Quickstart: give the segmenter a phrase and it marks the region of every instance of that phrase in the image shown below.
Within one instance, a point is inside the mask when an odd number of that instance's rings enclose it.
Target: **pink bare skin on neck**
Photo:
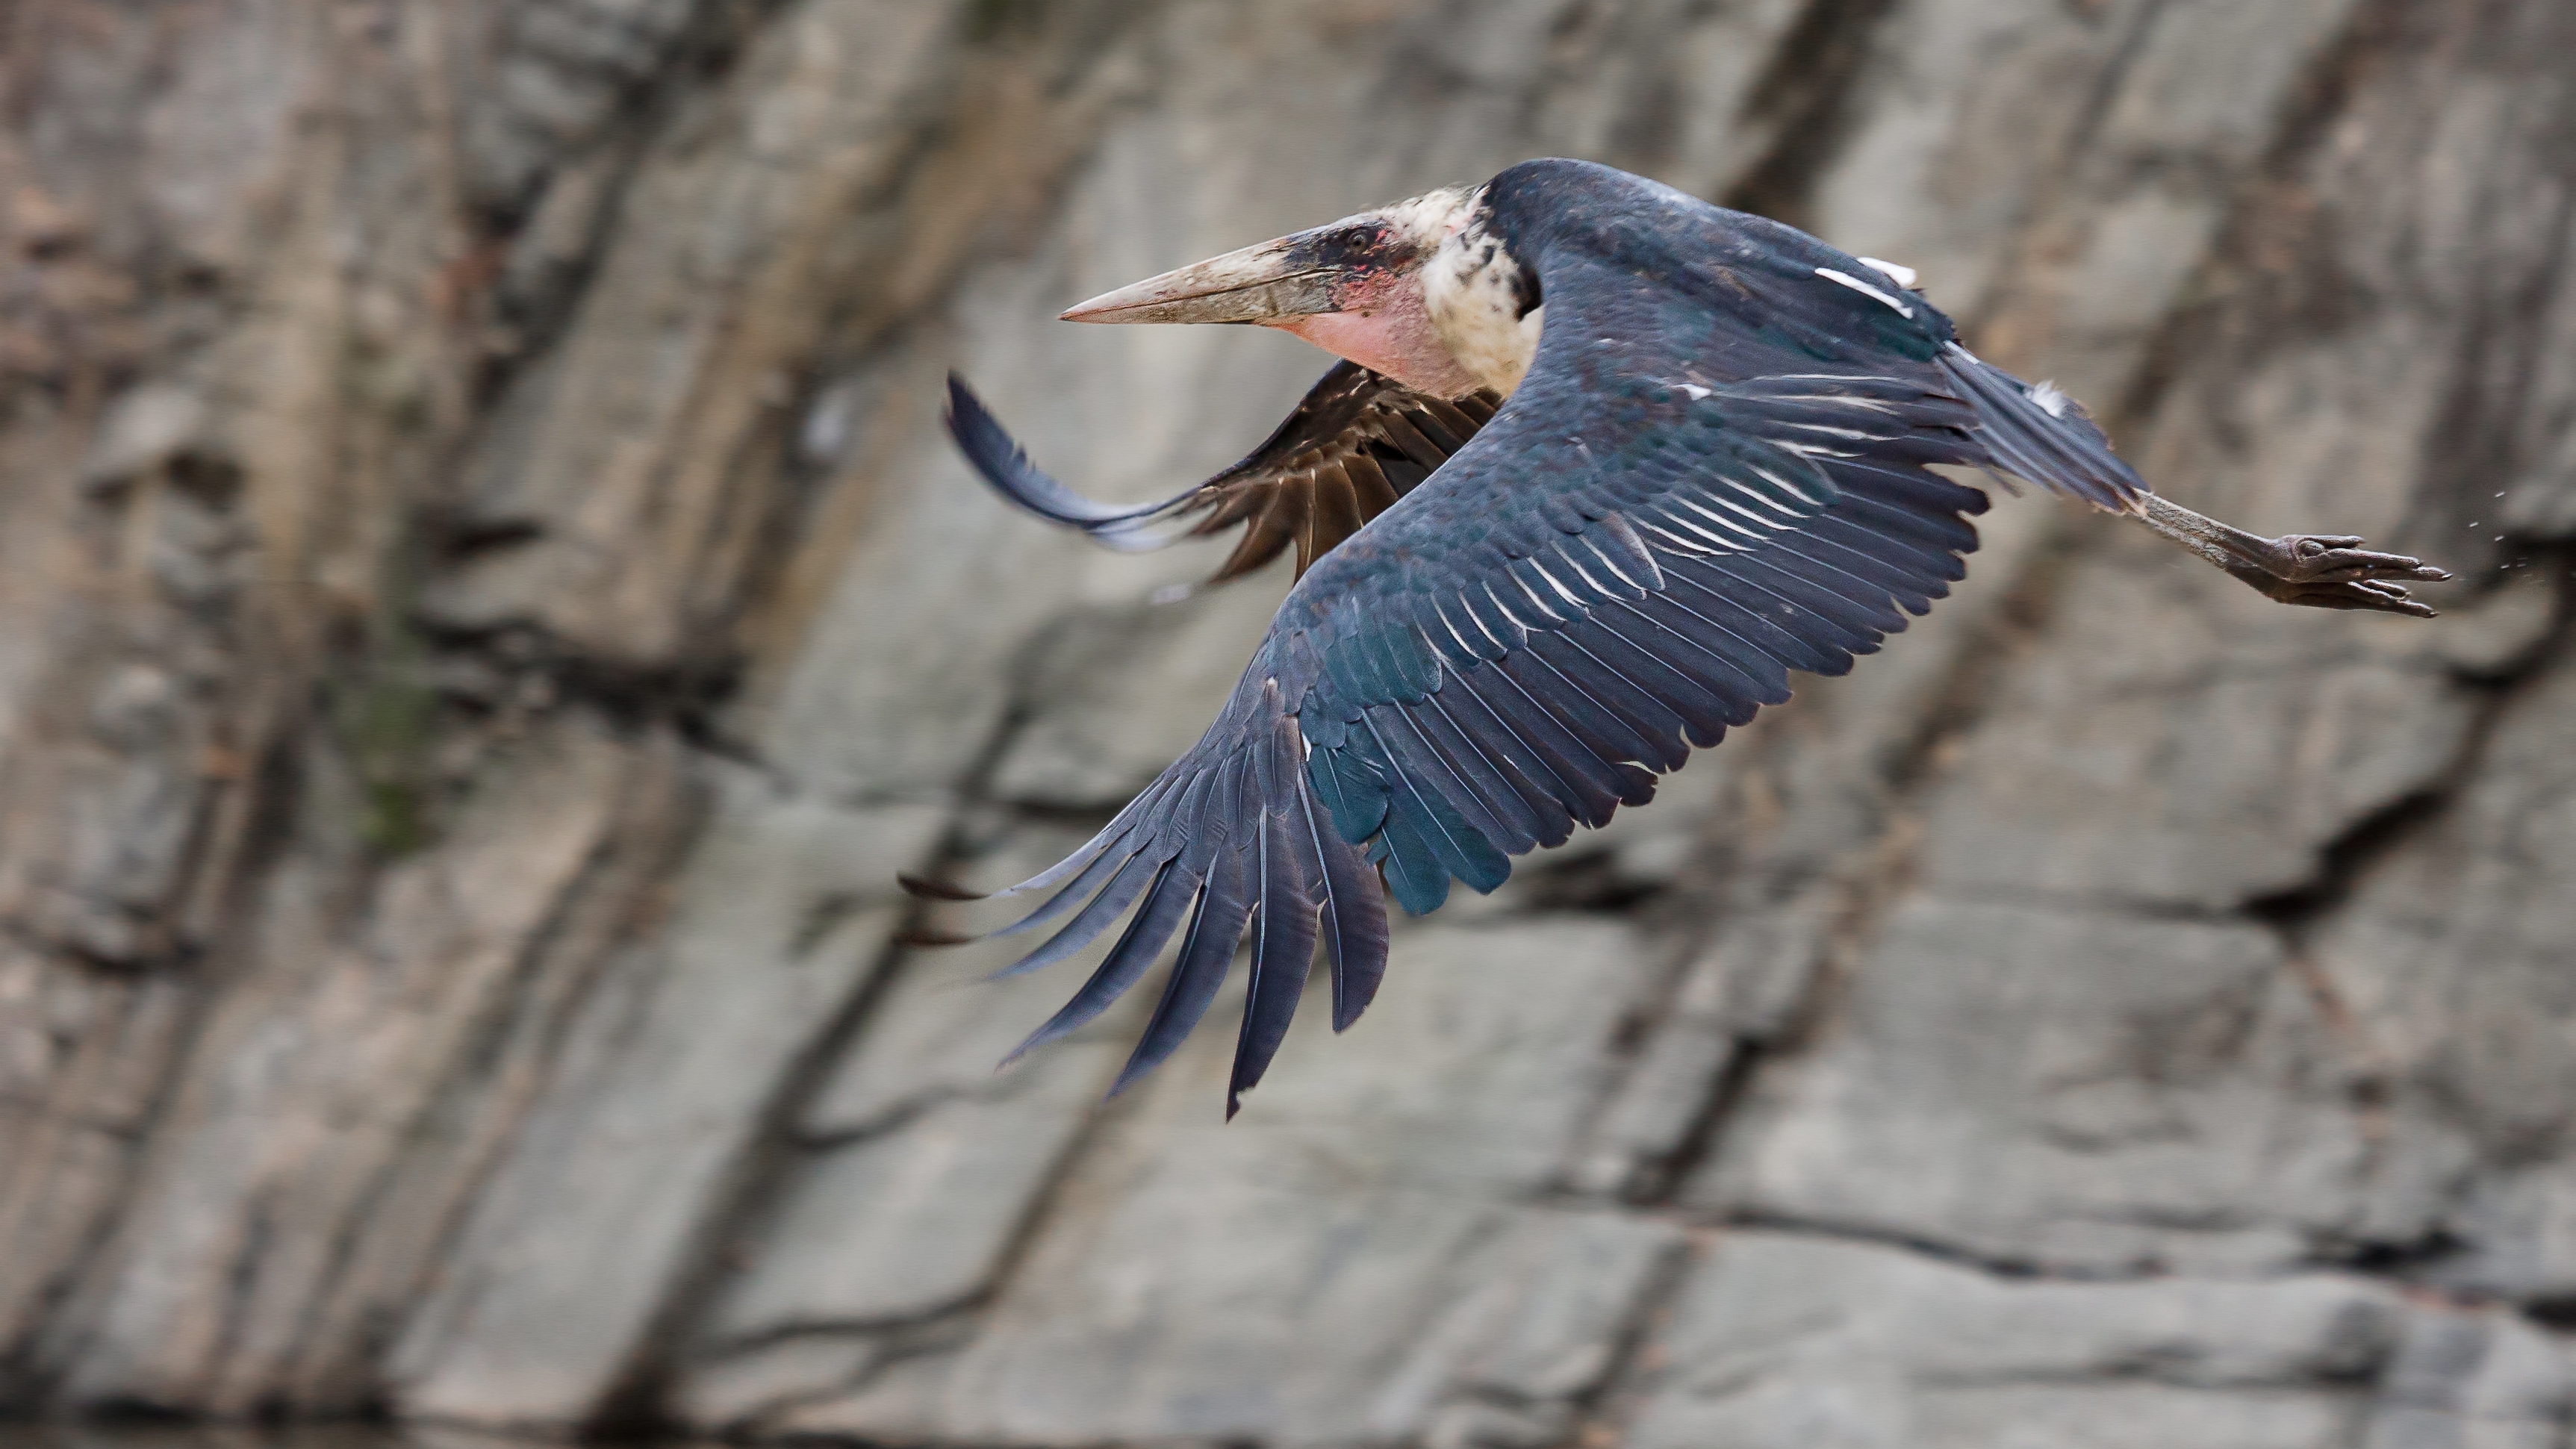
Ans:
[[[1427,313],[1418,269],[1376,274],[1338,297],[1340,311],[1279,319],[1265,324],[1298,336],[1324,350],[1388,376],[1419,391],[1446,398],[1462,397],[1481,385],[1461,367],[1438,336]]]

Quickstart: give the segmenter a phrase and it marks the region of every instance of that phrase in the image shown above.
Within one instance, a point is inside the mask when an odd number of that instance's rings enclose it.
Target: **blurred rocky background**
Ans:
[[[547,1434],[682,1431],[905,1444],[1869,1449],[2541,1449],[2570,1443],[2576,1370],[2576,7],[2559,0],[1171,0],[5,0],[0,10],[0,1406],[12,1415],[394,1420]],[[1668,783],[1658,803],[1399,934],[1384,997],[1343,1039],[1308,1019],[1234,1125],[1220,1123],[1227,1030],[1213,1029],[1142,1089],[1101,1106],[1132,1019],[994,1075],[1071,977],[982,985],[997,952],[906,950],[898,869],[997,885],[1073,843],[1199,731],[1286,583],[1276,575],[1175,605],[1146,602],[1219,555],[1099,555],[1003,509],[949,455],[935,418],[943,370],[969,374],[1051,466],[1103,496],[1158,496],[1248,448],[1326,363],[1266,333],[1057,326],[1066,303],[1179,263],[1544,153],[1600,158],[1912,266],[1985,354],[2089,398],[2159,489],[2252,528],[2357,532],[2459,570],[2437,623],[2281,609],[2140,532],[2047,499],[2000,500],[1958,596],[1847,679],[1819,683]]]

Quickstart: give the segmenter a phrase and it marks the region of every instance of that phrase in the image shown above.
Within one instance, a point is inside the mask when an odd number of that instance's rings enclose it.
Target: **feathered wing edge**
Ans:
[[[1110,1091],[1114,1097],[1169,1057],[1214,1002],[1247,928],[1254,936],[1250,981],[1228,1094],[1228,1118],[1264,1074],[1291,1023],[1319,940],[1330,957],[1335,1031],[1355,1022],[1373,996],[1386,964],[1388,933],[1382,890],[1364,851],[1340,838],[1306,774],[1304,744],[1275,679],[1259,658],[1208,734],[1089,842],[1050,869],[995,896],[1053,891],[1044,903],[993,935],[1025,933],[1071,911],[1071,919],[1001,974],[1014,975],[1068,959],[1093,943],[1124,915],[1129,922],[1101,963],[1067,1003],[1006,1058],[1004,1064],[1091,1022],[1141,979],[1177,932],[1180,950],[1140,1041]],[[956,900],[954,890],[907,880],[916,894]]]
[[[1977,414],[1970,433],[1988,454],[1990,467],[2035,485],[2084,500],[2111,512],[2139,512],[2148,487],[2134,469],[2113,452],[2107,436],[2079,403],[2049,383],[2029,384],[1989,364],[1955,342],[1946,345],[1935,360],[1938,369]]]
[[[1139,552],[1241,526],[1243,533],[1225,563],[1199,588],[1220,584],[1259,568],[1293,546],[1299,574],[1433,473],[1493,416],[1501,400],[1486,392],[1449,400],[1422,394],[1355,364],[1339,361],[1308,392],[1295,408],[1250,454],[1199,484],[1161,501],[1140,505],[1106,505],[1085,497],[1038,468],[959,377],[951,373],[944,422],[973,467],[1006,501],[1049,522],[1076,529],[1107,548]]]
[[[1081,495],[1037,467],[964,382],[952,372],[943,417],[951,434],[978,474],[1008,501],[1049,521],[1077,529],[1105,547],[1128,552],[1150,551],[1172,540],[1148,528],[1199,494],[1200,484],[1156,503],[1126,506],[1106,505]]]

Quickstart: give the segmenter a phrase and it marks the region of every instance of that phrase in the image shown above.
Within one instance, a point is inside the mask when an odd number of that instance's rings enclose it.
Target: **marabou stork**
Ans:
[[[1177,961],[1114,1094],[1172,1053],[1216,997],[1247,926],[1255,942],[1227,1109],[1263,1075],[1295,1011],[1319,936],[1330,957],[1333,1025],[1346,1028],[1370,1001],[1388,956],[1382,888],[1417,915],[1442,905],[1453,879],[1490,892],[1518,856],[1650,799],[1656,777],[1790,694],[1789,671],[1838,676],[1962,577],[1985,493],[1926,471],[1947,463],[2008,475],[2140,522],[2282,603],[2431,616],[2400,582],[2450,575],[2345,536],[2256,537],[2153,494],[2072,399],[1979,361],[1902,267],[1845,254],[1799,231],[1597,164],[1558,159],[1520,163],[1472,189],[1447,189],[1172,271],[1064,312],[1080,322],[1244,322],[1287,330],[1342,358],[1251,456],[1187,492],[1144,508],[1099,506],[1038,471],[961,381],[951,378],[947,422],[968,459],[1012,503],[1120,549],[1244,526],[1220,581],[1295,549],[1299,575],[1231,697],[1203,738],[1076,853],[1000,895],[1047,895],[1004,934],[1071,917],[1012,971],[1067,959],[1134,912],[1103,963],[1021,1052],[1096,1018],[1182,933]],[[908,882],[923,895],[969,899],[948,887]]]

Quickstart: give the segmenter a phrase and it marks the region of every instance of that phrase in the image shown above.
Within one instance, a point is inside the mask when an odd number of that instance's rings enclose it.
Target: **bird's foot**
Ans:
[[[2227,571],[2268,597],[2287,604],[2338,609],[2380,611],[2434,618],[2436,610],[2411,598],[2404,582],[2441,582],[2453,578],[2449,572],[2409,556],[2365,550],[2359,536],[2294,534],[2266,540],[2248,535],[2221,544],[2232,559]]]

